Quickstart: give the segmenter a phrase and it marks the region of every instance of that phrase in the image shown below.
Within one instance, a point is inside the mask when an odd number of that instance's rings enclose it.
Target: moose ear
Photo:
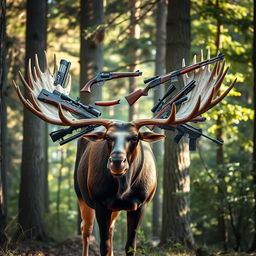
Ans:
[[[166,136],[165,135],[153,133],[154,132],[140,132],[140,139],[147,142],[154,142],[162,139]]]
[[[105,133],[103,132],[93,132],[95,133],[90,133],[83,135],[83,139],[84,138],[90,141],[100,141],[104,140],[105,136]]]

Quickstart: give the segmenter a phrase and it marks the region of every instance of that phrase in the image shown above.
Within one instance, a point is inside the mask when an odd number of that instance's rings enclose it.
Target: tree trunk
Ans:
[[[103,68],[103,52],[104,30],[100,28],[89,35],[88,31],[91,31],[93,27],[104,23],[104,15],[103,0],[80,0],[80,90],[87,81],[94,77],[96,73],[100,72]],[[86,93],[80,94],[81,100],[84,104],[93,104],[97,100],[102,100],[102,88],[98,85],[94,85],[90,94]],[[78,218],[79,234],[80,232],[80,225],[81,221],[80,212],[78,208]],[[95,227],[93,231],[94,236],[97,236]]]
[[[31,238],[39,240],[45,239],[45,225],[44,221],[45,205],[45,179],[46,177],[45,172],[46,160],[45,149],[46,123],[41,120],[25,108],[24,110],[22,154],[21,175],[21,179],[19,201],[19,211],[18,222],[21,227],[18,231],[18,235],[23,235],[25,239],[31,239]],[[32,65],[34,61],[34,53],[38,54],[41,68],[43,65],[43,52],[46,48],[47,9],[47,1],[33,0],[27,0],[27,7],[26,40],[26,68],[29,58],[32,58]]]
[[[5,41],[6,35],[6,0],[0,2],[0,22],[1,26],[0,31],[0,115],[1,119],[0,124],[0,247],[4,248],[6,246],[7,238],[5,233],[5,229],[7,222],[7,196],[6,175],[6,138],[7,124],[6,119],[7,115],[6,110],[6,101],[5,96],[6,98],[5,87],[6,83],[5,79],[6,53]]]
[[[227,222],[225,217],[225,213],[223,209],[223,191],[221,191],[218,187],[218,197],[221,203],[217,210],[218,214],[217,218],[218,222],[218,237],[220,238],[220,242],[222,243],[223,250],[226,251],[227,249],[228,238],[227,227]],[[221,180],[221,184],[223,184],[224,178],[225,178],[223,174],[224,158],[223,146],[219,145],[217,145],[216,152],[216,162],[219,169],[218,179]],[[217,27],[216,39],[215,43],[216,49],[216,55],[218,51],[218,50],[222,48],[221,34],[223,29],[222,26],[220,18],[217,11],[216,17]],[[223,140],[223,129],[222,114],[218,112],[218,116],[216,122],[217,129],[216,130],[216,138],[219,140]],[[216,0],[215,5],[216,10],[220,9],[219,4],[219,0]],[[222,185],[222,189],[224,190],[225,189]]]
[[[131,11],[130,18],[130,39],[135,39],[135,40],[140,38],[140,26],[139,22],[140,14],[140,9],[141,1],[139,0],[131,0],[130,3],[130,13]],[[138,68],[136,64],[138,60],[139,49],[136,47],[131,47],[130,50],[129,55],[131,59],[134,64],[130,66],[130,70],[131,72],[135,72]],[[137,87],[137,82],[136,77],[130,77],[129,80],[129,93],[134,91]],[[136,117],[137,112],[136,107],[138,106],[135,104],[129,107],[129,120],[134,120]]]
[[[161,75],[165,73],[165,66],[166,44],[166,16],[167,12],[166,8],[166,4],[164,0],[162,0],[157,3],[157,13],[156,22],[157,26],[156,37],[156,61],[155,59],[156,66],[155,75]],[[159,238],[161,231],[161,197],[160,193],[161,189],[160,177],[162,176],[162,165],[158,163],[162,160],[163,152],[163,142],[161,139],[160,141],[153,143],[152,147],[156,160],[158,164],[158,184],[153,201],[152,227],[152,232],[153,236]],[[159,86],[154,91],[154,103],[157,103],[158,99],[162,97],[164,89],[163,86]],[[153,130],[157,133],[161,133],[161,128],[156,128]]]
[[[194,247],[194,242],[193,235],[190,228],[189,216],[189,203],[190,181],[189,170],[190,160],[188,143],[183,139],[178,145],[173,142],[174,133],[166,131],[164,164],[164,185],[163,204],[163,217],[161,239],[161,243],[166,243],[170,241],[174,243],[178,242],[188,247]],[[167,42],[166,65],[166,70],[170,71],[180,67],[184,56],[188,63],[189,56],[190,44],[190,1],[188,0],[181,1],[177,0],[173,0],[168,2],[167,29]],[[181,84],[176,85],[181,89]]]
[[[254,196],[254,207],[253,205],[254,211],[254,230],[253,241],[251,246],[251,250],[254,251],[256,251],[256,118],[255,120],[256,116],[256,3],[254,0],[254,19],[253,26],[254,30],[253,35],[253,61],[252,59],[253,65],[254,85],[253,90],[254,96],[254,117],[253,136],[253,157],[252,172],[253,178]]]
[[[95,27],[98,25],[103,24],[104,19],[103,4],[103,0],[81,0],[80,3],[81,12],[80,13],[80,77],[80,90],[87,81],[94,77],[96,73],[101,71],[103,68],[103,48],[104,32],[103,28],[93,32],[89,35],[88,31],[91,31],[93,27]],[[81,94],[81,101],[85,104],[92,104],[96,100],[102,100],[102,88],[98,85],[94,85],[90,94],[86,93]]]

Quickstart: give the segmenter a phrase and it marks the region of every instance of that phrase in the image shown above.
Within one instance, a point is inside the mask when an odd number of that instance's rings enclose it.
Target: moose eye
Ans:
[[[138,136],[133,136],[133,138],[132,136],[130,140],[133,142],[137,142],[138,140]]]

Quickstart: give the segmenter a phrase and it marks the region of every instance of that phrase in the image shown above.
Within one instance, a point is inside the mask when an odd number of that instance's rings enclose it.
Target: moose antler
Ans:
[[[171,111],[170,116],[166,119],[161,119],[157,118],[149,119],[137,120],[133,122],[138,128],[142,126],[149,125],[167,125],[172,126],[190,121],[192,121],[198,116],[204,113],[213,107],[221,101],[230,91],[235,85],[236,79],[233,82],[223,94],[220,94],[220,88],[226,74],[228,70],[228,66],[224,71],[225,61],[219,61],[214,64],[213,70],[210,70],[210,66],[204,66],[199,69],[192,71],[189,77],[187,74],[183,75],[184,86],[193,80],[197,81],[194,89],[190,91],[187,95],[188,99],[182,103],[178,111],[176,113],[176,106],[173,102],[171,105]],[[203,51],[201,51],[200,57],[203,62]],[[183,58],[182,66],[185,66],[185,62]],[[194,63],[196,63],[196,54],[194,57]],[[210,58],[210,51],[208,51],[208,58]]]
[[[62,109],[61,105],[57,108],[53,105],[47,104],[41,101],[37,98],[43,88],[50,92],[57,90],[62,93],[69,95],[70,90],[71,86],[71,76],[69,75],[66,89],[59,85],[54,86],[54,81],[57,75],[58,67],[55,54],[54,57],[54,66],[53,75],[50,71],[46,52],[44,52],[44,72],[40,69],[37,55],[35,55],[35,65],[32,72],[31,63],[31,59],[29,59],[28,66],[28,84],[20,72],[19,73],[19,77],[28,95],[29,99],[25,99],[15,81],[13,81],[13,85],[17,94],[19,98],[26,108],[27,108],[33,113],[40,118],[45,121],[57,125],[69,126],[74,126],[82,122],[83,125],[91,124],[95,124],[107,126],[110,122],[110,120],[96,119],[92,119],[80,120],[72,115],[69,111]]]
[[[223,94],[220,94],[220,90],[221,84],[228,70],[227,67],[224,71],[225,62],[217,61],[211,71],[209,65],[191,72],[189,77],[187,74],[183,75],[184,85],[185,85],[194,80],[196,81],[196,87],[187,94],[188,99],[182,103],[178,111],[176,110],[176,106],[173,102],[171,105],[171,110],[169,116],[165,119],[158,118],[158,116],[152,119],[135,120],[133,123],[138,129],[143,126],[148,125],[164,125],[173,126],[195,120],[199,116],[220,102],[230,91],[235,86],[236,78],[234,81]],[[54,80],[56,76],[58,68],[56,62],[56,56],[54,59],[54,70],[53,75],[50,73],[46,52],[44,58],[44,71],[42,72],[39,67],[37,55],[35,57],[35,66],[32,73],[31,68],[31,59],[28,64],[28,84],[25,80],[21,73],[19,71],[19,77],[27,92],[29,99],[25,99],[15,81],[13,81],[14,88],[23,104],[33,113],[45,121],[54,124],[68,126],[102,125],[106,127],[113,121],[106,119],[79,119],[75,117],[68,111],[63,109],[61,105],[57,107],[52,105],[47,104],[37,99],[38,94],[40,93],[42,89],[46,89],[51,92],[56,89],[65,94],[69,94],[71,80],[69,76],[69,84],[67,88],[62,88],[60,85],[54,86]],[[203,52],[201,52],[201,60],[203,60]],[[185,62],[183,60],[183,66],[185,66]],[[196,62],[196,56],[193,61]]]

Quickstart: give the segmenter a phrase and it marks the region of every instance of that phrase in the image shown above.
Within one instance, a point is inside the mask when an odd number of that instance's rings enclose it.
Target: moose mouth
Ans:
[[[124,175],[126,173],[127,169],[122,169],[124,170],[117,170],[119,171],[115,170],[110,170],[110,171],[112,175],[117,177],[120,176]]]

